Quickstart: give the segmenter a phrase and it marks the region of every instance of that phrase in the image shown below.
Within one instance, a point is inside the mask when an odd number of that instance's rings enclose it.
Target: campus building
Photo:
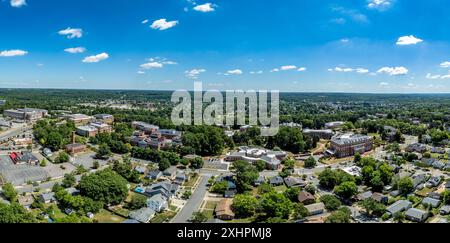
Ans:
[[[76,126],[77,125],[85,125],[93,121],[93,117],[82,114],[71,114],[66,116],[66,118],[70,121],[74,122]]]
[[[7,117],[20,120],[29,121],[35,121],[41,119],[47,115],[48,115],[48,110],[29,108],[25,108],[23,109],[15,109],[5,110],[4,112],[4,116]]]
[[[373,138],[369,136],[362,135],[350,133],[342,134],[335,136],[331,139],[331,148],[326,152],[339,158],[356,155],[354,154],[358,153],[362,154],[372,150],[373,146]]]

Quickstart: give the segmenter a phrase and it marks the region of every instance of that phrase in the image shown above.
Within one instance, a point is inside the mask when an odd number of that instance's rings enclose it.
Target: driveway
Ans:
[[[202,175],[199,183],[197,187],[191,197],[187,202],[185,205],[177,215],[172,219],[171,223],[188,223],[191,218],[193,213],[198,211],[199,210],[207,191],[207,185],[208,181],[211,176]]]

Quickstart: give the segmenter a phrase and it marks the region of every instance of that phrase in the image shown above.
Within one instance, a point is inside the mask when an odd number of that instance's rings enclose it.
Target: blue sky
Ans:
[[[450,92],[450,10],[447,0],[274,0],[80,0],[0,0],[0,88],[58,88],[171,90],[176,89],[193,89],[194,80],[202,81],[205,89],[276,89],[282,91],[315,92],[397,92],[406,93],[429,92]]]

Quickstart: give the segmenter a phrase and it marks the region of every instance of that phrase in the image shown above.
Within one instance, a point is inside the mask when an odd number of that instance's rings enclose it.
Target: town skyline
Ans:
[[[448,7],[440,1],[371,0],[337,1],[328,0],[320,3],[313,1],[285,1],[279,4],[264,5],[252,0],[244,1],[194,1],[186,0],[158,1],[136,1],[132,4],[127,4],[122,1],[109,1],[107,5],[101,2],[67,1],[61,2],[24,0],[0,1],[0,10],[4,13],[0,17],[5,34],[0,42],[0,88],[30,88],[116,90],[192,90],[194,80],[203,81],[205,89],[230,90],[275,89],[281,92],[352,93],[450,93],[450,87],[446,82],[450,77],[449,62],[450,36],[446,30]]]

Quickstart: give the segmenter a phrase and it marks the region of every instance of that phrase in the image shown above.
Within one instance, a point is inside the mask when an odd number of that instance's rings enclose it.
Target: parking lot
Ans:
[[[6,155],[0,155],[0,175],[3,179],[4,182],[9,182],[16,186],[25,184],[29,182],[44,181],[51,176],[42,168],[38,166],[28,165],[15,165],[10,158]]]

